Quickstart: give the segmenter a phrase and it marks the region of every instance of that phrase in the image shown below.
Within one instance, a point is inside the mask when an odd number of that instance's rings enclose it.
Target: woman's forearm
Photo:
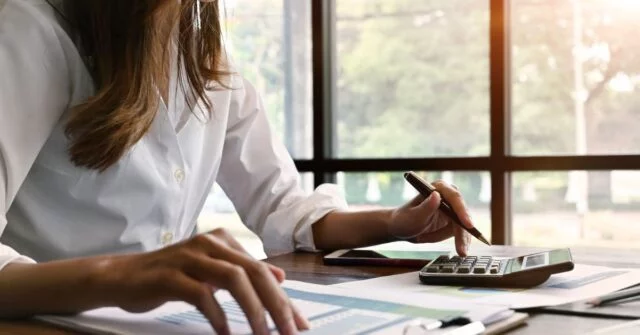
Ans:
[[[345,212],[339,211],[331,212],[312,226],[314,239],[316,247],[321,250],[330,250],[354,248],[395,241],[397,240],[389,233],[389,226],[392,214],[392,210],[375,210],[371,211]]]
[[[0,318],[13,318],[26,317],[38,314],[70,314],[94,308],[111,305],[111,298],[107,288],[101,279],[104,275],[100,273],[101,269],[101,264],[108,260],[107,256],[83,259],[62,261],[38,264],[22,264],[16,263],[7,265],[0,273]]]

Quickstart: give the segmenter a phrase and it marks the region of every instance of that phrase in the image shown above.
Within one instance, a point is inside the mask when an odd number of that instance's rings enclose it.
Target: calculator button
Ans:
[[[453,273],[454,271],[454,265],[447,264],[447,265],[442,266],[441,271],[441,273]]]
[[[490,269],[490,273],[493,274],[497,274],[499,272],[499,268],[497,267],[493,267]]]
[[[435,264],[440,264],[447,263],[449,261],[449,257],[447,256],[440,256],[432,263]]]
[[[470,266],[462,265],[459,268],[458,266],[457,272],[460,273],[469,273],[471,268]]]
[[[486,268],[482,267],[475,267],[473,271],[474,274],[482,274],[486,273]]]
[[[461,262],[462,260],[462,258],[458,256],[456,256],[452,257],[449,261],[451,263],[455,263],[457,264]]]
[[[427,266],[426,272],[431,273],[435,273],[439,272],[439,266],[429,266],[428,268]]]

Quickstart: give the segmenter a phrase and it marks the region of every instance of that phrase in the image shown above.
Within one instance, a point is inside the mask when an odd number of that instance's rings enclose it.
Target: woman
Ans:
[[[473,226],[457,190],[442,182],[435,184],[439,191],[427,199],[419,197],[397,209],[349,213],[342,199],[329,184],[319,187],[312,195],[304,195],[298,183],[297,172],[283,145],[272,138],[262,105],[253,87],[233,71],[224,55],[217,1],[171,0],[72,0],[53,2],[43,0],[0,0],[0,233],[0,317],[19,317],[42,313],[72,313],[103,306],[116,306],[135,313],[152,309],[169,300],[184,300],[199,308],[219,334],[229,333],[224,314],[211,293],[217,288],[228,289],[242,306],[255,333],[267,333],[265,311],[271,314],[281,334],[291,334],[309,326],[277,284],[285,278],[282,270],[251,258],[224,229],[194,236],[196,219],[213,181],[219,182],[234,203],[244,223],[261,237],[269,255],[301,249],[309,251],[356,247],[409,238],[417,242],[437,242],[455,235],[457,252],[464,255],[469,242],[465,233],[439,214],[440,194],[450,201],[467,226]]]

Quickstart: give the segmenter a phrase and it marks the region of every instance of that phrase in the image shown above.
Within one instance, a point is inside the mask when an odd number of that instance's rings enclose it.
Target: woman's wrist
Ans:
[[[106,256],[88,264],[85,284],[82,286],[93,296],[92,300],[96,301],[102,307],[118,307],[118,297],[122,295],[121,290],[122,282],[119,278],[126,277],[126,274],[122,273],[123,268],[119,269],[116,263],[121,256]]]
[[[117,293],[107,285],[108,272],[102,262],[109,257],[95,257],[34,264],[10,264],[0,271],[0,317],[27,317],[35,314],[50,313],[62,314],[75,313],[94,308],[112,306]]]
[[[313,225],[314,240],[318,249],[325,250],[345,249],[361,247],[390,242],[399,240],[391,234],[394,209],[378,209],[378,210],[345,212],[343,211],[338,211],[330,213]]]

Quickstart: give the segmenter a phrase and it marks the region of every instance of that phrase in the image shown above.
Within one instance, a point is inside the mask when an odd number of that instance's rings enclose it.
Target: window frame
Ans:
[[[510,149],[511,135],[510,109],[511,89],[510,19],[509,0],[489,0],[490,20],[489,38],[490,48],[490,140],[491,148],[489,156],[481,157],[427,158],[405,158],[353,159],[335,158],[334,113],[336,109],[336,56],[335,52],[336,18],[336,0],[311,0],[312,67],[313,131],[313,159],[294,159],[299,172],[313,172],[315,186],[329,182],[336,182],[336,172],[385,172],[413,170],[488,171],[491,177],[491,235],[493,244],[512,244],[511,176],[513,172],[524,171],[616,170],[640,170],[640,155],[617,155],[517,156],[512,154]]]

